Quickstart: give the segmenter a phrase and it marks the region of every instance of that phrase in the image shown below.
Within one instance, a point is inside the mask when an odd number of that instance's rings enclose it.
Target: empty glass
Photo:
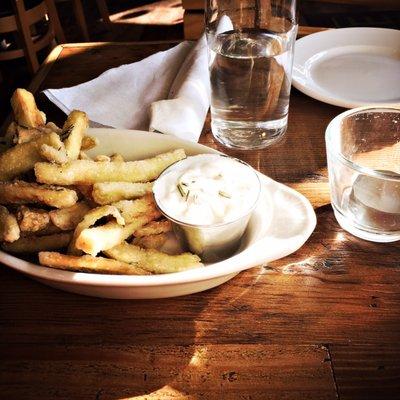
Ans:
[[[218,141],[228,147],[242,149],[252,149],[263,148],[278,140],[286,132],[289,105],[294,45],[297,32],[296,11],[296,0],[208,0],[206,12],[206,29],[209,53],[209,64],[211,84],[211,111],[213,135]]]
[[[400,240],[400,109],[385,107],[363,107],[344,112],[331,121],[326,130],[326,142],[331,199],[335,215],[342,228],[360,238],[377,242],[388,242]]]

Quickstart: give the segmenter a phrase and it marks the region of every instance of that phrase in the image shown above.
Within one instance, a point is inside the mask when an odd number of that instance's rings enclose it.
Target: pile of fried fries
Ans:
[[[0,154],[0,238],[3,250],[12,253],[37,253],[41,265],[65,270],[115,274],[141,275],[171,273],[201,266],[199,257],[190,253],[168,254],[159,250],[164,245],[171,230],[171,223],[162,217],[155,205],[152,193],[152,183],[167,166],[186,157],[184,150],[178,149],[145,160],[125,161],[121,155],[99,155],[92,160],[84,151],[96,146],[98,140],[86,135],[89,120],[84,112],[73,110],[61,128],[50,122],[46,123],[46,115],[38,110],[33,94],[23,89],[17,89],[11,100],[15,120],[11,123],[4,138],[5,146]],[[64,254],[54,251],[65,249]]]

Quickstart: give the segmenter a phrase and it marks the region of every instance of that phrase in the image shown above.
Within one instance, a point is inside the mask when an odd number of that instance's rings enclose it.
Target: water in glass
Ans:
[[[210,72],[212,95],[211,108],[213,133],[219,141],[229,147],[244,148],[262,148],[277,140],[286,131],[291,80],[292,56],[292,38],[295,33],[278,34],[255,29],[236,31],[229,31],[217,35],[210,49]]]

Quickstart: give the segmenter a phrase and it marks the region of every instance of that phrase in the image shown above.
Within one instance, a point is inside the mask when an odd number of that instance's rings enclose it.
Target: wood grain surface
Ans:
[[[225,150],[213,140],[208,119],[201,140],[204,144],[239,157],[273,178],[289,184],[306,195],[316,208],[318,224],[309,241],[297,252],[281,260],[243,272],[226,284],[209,291],[179,298],[146,301],[97,299],[62,292],[46,287],[3,266],[0,271],[0,398],[11,399],[189,399],[378,399],[400,399],[400,243],[377,244],[360,240],[344,232],[337,223],[330,208],[327,184],[324,133],[327,122],[343,110],[313,100],[294,90],[291,97],[289,129],[282,143],[265,150],[246,153]],[[51,67],[43,67],[40,80],[33,81],[37,90],[75,85],[93,78],[111,67],[138,60],[156,51],[168,48],[172,44],[105,44],[70,45],[57,49]],[[61,122],[65,116],[40,95],[39,104],[52,120]]]
[[[16,353],[8,354],[8,359],[5,365],[5,377],[10,383],[2,394],[10,398],[16,393],[30,392],[32,398],[57,399],[61,398],[82,399],[110,398],[159,399],[238,399],[238,393],[245,392],[247,397],[255,400],[294,397],[301,391],[303,397],[325,400],[335,399],[335,388],[331,378],[331,369],[327,349],[322,346],[287,346],[283,349],[278,345],[248,344],[244,345],[207,345],[185,346],[163,345],[156,346],[120,345],[107,345],[102,348],[102,362],[92,363],[99,358],[95,347],[78,345],[66,348],[62,346],[53,346],[51,354],[47,354],[39,360],[33,352],[31,346],[21,346]],[[21,369],[20,356],[25,358],[25,364],[34,370],[15,381],[15,372]],[[37,385],[36,382],[42,380],[45,375],[46,385]],[[43,345],[42,352],[47,350]]]

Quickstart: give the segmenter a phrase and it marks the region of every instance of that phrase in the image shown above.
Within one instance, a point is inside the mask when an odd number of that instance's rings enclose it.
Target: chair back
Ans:
[[[39,64],[37,56],[37,52],[46,47],[53,47],[56,43],[55,38],[60,43],[65,42],[64,34],[60,24],[56,9],[52,0],[44,0],[34,7],[27,10],[22,0],[12,0],[14,14],[0,18],[0,33],[7,33],[12,32],[16,33],[17,43],[20,47],[12,50],[7,50],[0,52],[0,61],[2,61],[25,57],[30,71],[33,75],[37,71]],[[48,21],[48,26],[47,31],[41,35],[32,35],[33,26],[41,21]]]

